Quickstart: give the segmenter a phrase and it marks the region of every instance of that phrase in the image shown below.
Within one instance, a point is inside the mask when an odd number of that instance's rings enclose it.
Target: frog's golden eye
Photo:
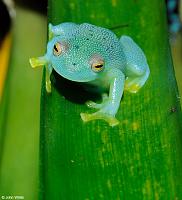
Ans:
[[[99,72],[103,70],[104,68],[104,63],[101,59],[99,62],[93,63],[91,67],[94,72]]]
[[[62,52],[61,44],[58,42],[54,45],[53,52],[53,53],[55,56],[59,56]]]

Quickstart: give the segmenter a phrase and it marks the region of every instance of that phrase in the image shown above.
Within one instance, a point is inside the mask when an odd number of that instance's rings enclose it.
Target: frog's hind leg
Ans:
[[[142,50],[141,49],[130,37],[126,36],[122,36],[120,39],[121,44],[126,58],[127,64],[125,70],[126,77],[125,86],[125,90],[129,91],[130,92],[135,93],[144,85],[148,78],[150,73],[149,66],[148,66],[146,58]]]

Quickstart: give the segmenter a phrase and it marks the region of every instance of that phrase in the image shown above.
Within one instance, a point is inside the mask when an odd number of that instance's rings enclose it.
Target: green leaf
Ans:
[[[131,36],[140,45],[147,57],[151,72],[149,79],[144,87],[136,94],[132,94],[125,92],[121,104],[117,117],[120,121],[119,126],[111,128],[106,122],[99,120],[87,123],[83,123],[80,117],[80,112],[89,112],[89,110],[83,102],[90,98],[96,98],[91,94],[85,94],[76,84],[65,80],[55,73],[53,73],[52,78],[53,86],[51,94],[47,94],[45,90],[44,78],[43,80],[41,102],[41,133],[40,131],[41,152],[40,156],[41,162],[41,191],[40,198],[45,199],[93,200],[140,199],[182,199],[182,171],[181,148],[181,135],[182,131],[181,122],[181,109],[179,104],[178,93],[171,60],[171,56],[169,48],[165,9],[165,5],[164,1],[130,0],[126,1],[118,0],[82,1],[70,0],[66,1],[54,0],[49,0],[48,13],[48,18],[50,22],[56,25],[62,22],[66,22],[70,21],[80,23],[86,22],[112,29],[119,37],[124,34]]]

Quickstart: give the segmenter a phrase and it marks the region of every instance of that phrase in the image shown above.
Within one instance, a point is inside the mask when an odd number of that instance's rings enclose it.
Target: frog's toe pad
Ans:
[[[109,123],[109,125],[113,127],[114,126],[118,125],[119,123],[119,121],[114,117],[110,115],[103,113],[98,112],[91,114],[83,113],[79,114],[81,115],[81,119],[85,122],[91,121],[94,120],[100,119],[104,120]]]
[[[132,93],[136,93],[141,89],[139,88],[143,87],[138,84],[130,84],[132,85],[127,85],[125,86],[125,90],[126,90]]]
[[[38,63],[37,58],[30,58],[29,60],[30,64],[32,67],[33,68],[37,67],[38,65]]]

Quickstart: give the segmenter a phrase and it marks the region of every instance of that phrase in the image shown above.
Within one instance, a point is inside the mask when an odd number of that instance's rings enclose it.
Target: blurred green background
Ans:
[[[12,41],[11,54],[9,63],[9,67],[5,84],[5,89],[9,94],[4,95],[2,101],[6,101],[6,105],[2,105],[6,111],[4,116],[0,119],[3,121],[3,128],[0,134],[1,138],[0,155],[0,195],[19,195],[23,196],[27,199],[33,200],[37,199],[38,189],[38,162],[39,140],[39,115],[40,93],[42,73],[42,69],[36,69],[35,71],[30,67],[29,58],[36,55],[41,55],[45,52],[46,38],[46,17],[29,10],[17,7],[12,32],[13,32]],[[0,110],[2,113],[2,107]]]
[[[28,59],[35,56],[44,54],[46,45],[47,25],[46,16],[34,11],[29,10],[26,8],[16,7],[16,16],[13,23],[12,33],[12,40],[11,53],[6,81],[5,80],[4,94],[1,100],[0,109],[0,132],[0,195],[19,195],[23,196],[28,200],[34,200],[38,199],[38,166],[39,144],[39,115],[40,93],[42,73],[42,69],[37,69],[33,70],[30,66]],[[178,33],[175,40],[173,40],[171,45],[174,62],[176,76],[181,97],[182,93],[182,34]]]

